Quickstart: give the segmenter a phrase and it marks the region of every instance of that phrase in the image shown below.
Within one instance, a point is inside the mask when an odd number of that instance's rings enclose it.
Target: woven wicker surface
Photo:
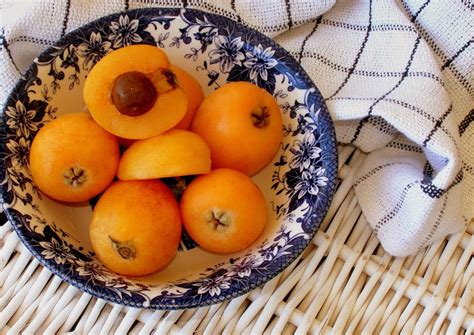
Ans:
[[[366,156],[350,147],[340,146],[339,186],[326,218],[311,244],[299,259],[282,273],[262,287],[231,301],[204,308],[168,312],[135,309],[111,304],[88,295],[62,281],[40,265],[20,242],[8,222],[0,227],[0,333],[55,333],[99,334],[119,333],[144,334],[155,333],[244,334],[369,333],[427,333],[470,334],[474,332],[474,307],[473,303],[474,283],[474,222],[471,222],[466,232],[453,235],[414,256],[403,258],[392,257],[384,252],[361,211],[351,186],[355,172]]]

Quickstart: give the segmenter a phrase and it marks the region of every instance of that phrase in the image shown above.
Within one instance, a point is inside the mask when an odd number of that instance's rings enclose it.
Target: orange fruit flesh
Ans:
[[[84,87],[83,96],[90,113],[97,123],[108,131],[117,136],[129,139],[142,139],[157,135],[175,126],[185,116],[188,105],[188,99],[186,93],[178,87],[159,94],[152,108],[147,112],[138,116],[129,116],[121,113],[112,101],[111,93],[116,78],[122,74],[135,71],[147,75],[158,92],[160,84],[153,74],[160,70],[169,68],[169,61],[165,53],[157,47],[146,45],[134,45],[119,49],[107,55],[96,64],[87,77]]]

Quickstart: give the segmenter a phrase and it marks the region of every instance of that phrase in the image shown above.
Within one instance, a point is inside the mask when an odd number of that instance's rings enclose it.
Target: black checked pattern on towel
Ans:
[[[372,25],[371,30],[374,31],[408,31],[417,34],[417,31],[412,27],[407,25],[399,24],[380,24],[376,25]],[[368,31],[369,25],[350,24],[345,22],[336,21],[327,19],[322,19],[321,22],[326,25],[330,25],[330,26],[353,30],[358,31]]]
[[[415,106],[404,101],[402,101],[395,99],[385,98],[381,100],[388,102],[396,104],[415,112],[424,118],[430,121],[434,124],[436,123],[436,118],[432,115],[425,111]],[[335,97],[330,100],[343,100],[366,101],[373,101],[379,98],[372,98],[350,97]],[[443,132],[445,134],[455,143],[456,141],[453,136],[445,126],[440,123],[439,127]]]
[[[408,194],[409,190],[417,184],[421,183],[420,179],[415,181],[410,183],[406,186],[404,188],[398,200],[391,210],[386,214],[375,224],[373,228],[376,235],[379,231],[381,227],[382,227],[394,218],[399,212],[402,208],[404,204]]]
[[[406,0],[401,0],[401,2],[406,12],[411,18],[411,22],[414,23],[415,27],[416,27],[417,31],[430,46],[431,48],[443,62],[444,61],[447,57],[436,43],[429,33],[417,20],[418,16],[421,12],[416,15],[413,14],[411,9]]]
[[[50,46],[50,45],[54,44],[54,41],[41,38],[38,38],[30,36],[21,35],[19,36],[14,38],[9,42],[11,43],[22,42],[26,42],[34,44],[38,44],[46,46]]]
[[[470,165],[464,161],[463,162],[463,170],[468,172],[469,173],[474,176],[474,167]]]
[[[452,110],[452,106],[438,116],[428,109],[428,111],[416,104],[406,102],[397,94],[403,86],[403,81],[412,77],[422,77],[432,79],[441,87],[446,88],[444,80],[437,74],[430,72],[417,70],[420,66],[415,64],[411,70],[412,62],[416,56],[414,54],[422,39],[418,31],[419,24],[415,27],[400,23],[383,24],[378,21],[376,25],[371,22],[366,26],[359,23],[341,23],[334,19],[326,18],[326,14],[317,18],[310,31],[304,38],[299,51],[290,50],[296,55],[300,61],[305,58],[318,60],[333,68],[334,72],[346,72],[346,77],[340,80],[335,92],[329,96],[328,101],[338,99],[338,94],[351,78],[349,76],[382,77],[397,76],[401,77],[394,87],[381,96],[367,99],[373,100],[377,103],[382,101],[394,103],[418,114],[431,123],[431,128],[424,139],[419,144],[426,144],[433,139],[438,130],[453,143],[455,148],[459,151],[457,135],[452,126],[452,119],[448,127],[444,124]],[[363,69],[358,62],[368,42],[370,35],[375,31],[401,31],[413,33],[414,44],[411,56],[404,71],[386,71],[380,75],[377,71]],[[352,66],[345,64],[339,64],[333,60],[341,58],[326,56],[319,52],[313,52],[306,45],[311,45],[310,37],[315,36],[322,25],[337,27],[366,33]],[[445,191],[431,182],[433,180],[424,177],[413,182],[413,188],[419,183],[419,188],[424,191],[429,198],[438,198],[441,193],[447,198],[447,193],[462,181],[462,171],[459,171],[452,183],[448,183]],[[386,222],[382,219],[378,221],[379,228],[393,220],[403,206],[403,191],[393,210],[388,212],[384,217]],[[431,230],[424,240],[423,246],[432,239],[443,216],[444,216],[445,200],[439,213],[432,213],[436,220],[436,228]],[[409,19],[412,22],[416,22],[418,17],[424,15],[429,6],[430,1],[425,1]],[[402,152],[423,152],[419,146],[405,145],[394,146],[389,144],[388,147],[397,148]],[[467,49],[471,42],[469,42],[455,54],[458,55]],[[429,45],[435,44],[434,40],[426,33],[430,41]],[[368,116],[373,110],[374,104],[369,107]],[[377,122],[372,122],[377,128],[382,129]],[[462,84],[466,86],[463,81],[458,71],[457,77],[461,79]],[[384,131],[391,131],[390,127]],[[367,126],[371,123],[366,121]],[[451,58],[456,59],[457,55]],[[362,99],[367,97],[357,97]],[[439,141],[439,137],[434,140]],[[305,60],[307,65],[309,61]],[[367,121],[373,120],[369,118]]]
[[[306,44],[308,40],[316,31],[319,25],[322,21],[323,16],[322,15],[317,18],[315,23],[314,26],[309,34],[305,36],[301,45],[300,50],[298,54],[298,60],[300,63],[304,52]]]
[[[365,36],[359,49],[356,55],[355,59],[344,80],[339,86],[333,94],[326,99],[327,100],[335,97],[347,83],[352,75],[358,63],[366,45],[372,28],[372,10],[373,4],[372,0],[370,0],[369,4],[368,13],[368,25],[367,27]]]
[[[430,131],[430,132],[426,138],[423,142],[423,146],[426,146],[427,144],[431,139],[435,133],[441,126],[443,122],[446,118],[452,111],[452,104],[451,104],[444,114],[437,120],[436,121],[434,126]]]
[[[9,60],[12,64],[15,69],[18,73],[20,76],[21,74],[21,72],[14,60],[11,54],[11,52],[9,48],[7,39],[5,35],[4,29],[2,27],[0,37],[0,43],[1,49],[5,50],[8,56]]]
[[[425,2],[412,17],[411,20],[411,22],[414,22],[420,14],[427,6],[430,2],[432,0],[426,0]]]
[[[460,48],[452,57],[447,60],[446,61],[441,68],[441,70],[444,70],[445,68],[450,66],[453,61],[466,50],[472,44],[473,40],[471,39]]]
[[[431,164],[427,161],[424,166],[423,171],[423,175],[426,177],[424,178],[428,177],[431,178],[433,176],[434,172],[434,170]]]
[[[236,8],[235,1],[236,0],[231,0],[231,9],[235,12],[236,16],[237,22],[241,22],[242,21],[240,17]]]
[[[306,51],[302,52],[302,56],[310,58],[315,59],[328,66],[335,70],[342,72],[348,72],[351,70],[349,68],[330,60],[321,54]],[[353,70],[353,75],[357,75],[369,77],[399,77],[404,75],[404,72],[400,71],[386,71],[368,70],[357,69]],[[432,79],[436,81],[444,87],[445,85],[444,81],[437,75],[430,72],[424,71],[418,71],[410,72],[410,71],[405,75],[408,77],[423,77]],[[325,99],[328,100],[339,99],[339,97],[332,97]],[[301,60],[301,56],[299,59]]]
[[[65,35],[67,28],[68,21],[69,17],[71,4],[71,0],[67,0],[66,3],[65,13],[64,16],[61,33],[61,37]]]
[[[422,38],[428,43],[431,48],[436,54],[445,64],[449,62],[449,58],[446,54],[437,44],[431,36],[429,32],[418,22],[419,12],[418,15],[413,15],[408,4],[406,0],[401,0],[403,6],[408,14],[412,16],[412,21],[417,29]],[[452,61],[446,66],[442,66],[441,71],[449,69],[462,85],[462,87],[468,91],[470,95],[473,95],[473,91],[472,82],[469,81],[468,78],[459,72],[454,65],[452,67]],[[459,52],[462,48],[455,53],[455,54]],[[423,7],[426,8],[427,6]],[[426,2],[429,3],[429,1]]]
[[[292,17],[291,10],[290,0],[285,0],[285,8],[287,13],[288,19],[288,27],[290,30],[293,26],[293,21]]]
[[[399,87],[405,78],[406,78],[411,66],[417,49],[419,45],[420,39],[418,36],[413,47],[406,66],[401,77],[395,86],[393,86],[390,90],[380,97],[369,107],[367,115],[359,121],[359,123],[351,140],[350,143],[354,143],[357,139],[364,125],[369,119],[372,116],[374,107],[381,101],[387,97]]]
[[[438,229],[441,221],[444,215],[444,213],[446,208],[448,197],[446,193],[443,198],[443,203],[435,222],[432,227],[429,234],[427,235],[422,244],[419,245],[418,250],[418,251],[426,247],[435,233]]]
[[[395,141],[391,141],[387,146],[387,148],[394,148],[409,152],[413,152],[421,154],[423,154],[423,152],[421,148],[419,146],[402,143]],[[426,163],[430,166],[431,166],[428,162]]]
[[[471,109],[470,111],[462,121],[459,125],[459,135],[462,136],[466,130],[474,121],[474,109]]]
[[[427,216],[425,233],[411,249],[382,240],[382,244],[393,254],[411,253],[442,237],[438,228],[445,224],[447,215],[452,215],[450,195],[459,196],[458,185],[465,183],[472,190],[474,170],[473,153],[461,145],[462,139],[472,135],[473,108],[462,110],[467,97],[473,95],[472,85],[465,68],[466,59],[472,54],[472,38],[466,38],[459,45],[447,47],[437,41],[430,18],[440,5],[437,1],[412,2],[408,0],[399,0],[401,5],[373,0],[366,5],[356,2],[315,1],[302,7],[298,0],[281,0],[279,7],[256,8],[264,13],[263,20],[254,21],[255,9],[245,0],[231,0],[224,2],[193,0],[123,0],[122,11],[146,5],[197,8],[227,16],[272,36],[285,47],[303,64],[326,98],[329,108],[336,120],[345,118],[344,110],[357,105],[358,118],[336,124],[339,140],[354,143],[369,151],[376,147],[386,146],[371,155],[355,180],[356,189],[362,209],[378,234],[407,219],[399,216],[409,206],[406,202],[411,193],[425,194],[425,201],[433,201],[435,210]],[[63,0],[63,12],[56,22],[62,22],[58,36],[47,36],[33,32],[26,34],[2,30],[1,43],[3,62],[12,69],[8,74],[11,82],[19,78],[24,68],[18,66],[21,54],[16,47],[47,46],[70,30],[71,13],[80,13],[82,4],[71,0]],[[456,171],[452,180],[440,180],[425,156],[427,150],[435,149],[445,143],[465,156],[461,159],[453,154],[462,170]],[[396,50],[399,60],[407,56],[405,64],[396,66],[386,62],[376,67],[367,60],[380,54],[375,41],[380,41],[381,35],[389,39],[398,38],[406,42],[403,50]],[[374,214],[367,208],[386,198],[382,194],[391,187],[377,184],[379,179],[393,169],[398,174],[410,175],[409,182],[398,186],[396,201],[390,202],[379,208],[378,214]],[[415,82],[428,87],[435,92],[448,92],[452,101],[444,106],[431,103],[430,99],[419,100],[416,94],[408,94]],[[410,142],[415,130],[401,124],[391,124],[398,120],[395,115],[401,115],[418,124],[424,135],[417,143]],[[459,11],[473,9],[469,1],[450,6]],[[304,33],[289,35],[284,32],[291,28],[298,29],[304,25],[308,26]],[[335,54],[332,47],[340,42],[344,44],[344,55]],[[428,47],[434,52],[435,61],[426,63],[421,57],[432,57],[424,51]],[[406,157],[420,157],[420,164],[411,164]],[[353,36],[350,40],[332,40],[332,36]],[[375,86],[373,90],[358,90],[364,83]],[[413,175],[408,171],[415,166],[426,166]],[[361,194],[370,192],[378,195],[367,198]],[[440,102],[437,93],[432,98]],[[405,236],[403,243],[407,244],[409,237]],[[459,218],[449,217],[452,222]]]
[[[360,183],[365,181],[370,178],[370,177],[375,175],[381,170],[385,168],[397,165],[410,165],[409,163],[405,162],[392,162],[381,165],[380,165],[372,169],[359,178],[353,183],[354,187],[357,187]],[[403,149],[401,150],[406,150],[406,146],[400,146],[399,148]]]

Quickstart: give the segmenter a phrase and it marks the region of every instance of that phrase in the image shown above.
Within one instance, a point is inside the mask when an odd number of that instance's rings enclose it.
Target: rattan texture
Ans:
[[[473,303],[474,281],[474,222],[471,221],[466,232],[452,235],[413,256],[402,258],[392,257],[383,250],[361,211],[352,186],[355,173],[367,156],[352,147],[340,145],[339,185],[330,209],[320,229],[305,252],[283,272],[265,285],[231,301],[203,308],[173,311],[161,311],[143,310],[111,304],[86,294],[62,281],[42,266],[20,242],[9,223],[5,222],[0,228],[0,334],[50,334],[63,333],[86,334],[280,334],[391,334],[395,333],[416,334],[472,334],[474,330],[474,307]]]

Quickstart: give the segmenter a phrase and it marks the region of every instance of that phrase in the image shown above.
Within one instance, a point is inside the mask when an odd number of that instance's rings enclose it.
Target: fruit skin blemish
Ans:
[[[117,181],[108,188],[101,197],[95,207],[89,230],[90,239],[95,253],[99,259],[107,268],[122,275],[139,276],[147,275],[163,269],[174,257],[181,239],[182,226],[179,207],[172,191],[160,180],[145,180],[141,181]]]

